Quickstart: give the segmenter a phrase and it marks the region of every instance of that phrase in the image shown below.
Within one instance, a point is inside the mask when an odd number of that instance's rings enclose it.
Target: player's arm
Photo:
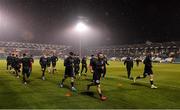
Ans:
[[[39,61],[39,64],[42,65],[42,56]]]
[[[127,61],[125,59],[124,64],[125,66],[127,62]]]
[[[131,65],[132,69],[134,64],[133,61],[133,59],[131,63],[132,63],[132,67]]]
[[[109,65],[109,64],[106,60],[106,64]]]
[[[94,71],[92,67],[92,65],[89,65],[90,72],[93,73]]]

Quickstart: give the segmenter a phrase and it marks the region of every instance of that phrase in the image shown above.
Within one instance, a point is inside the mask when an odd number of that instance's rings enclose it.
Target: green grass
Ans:
[[[99,109],[122,108],[180,108],[180,65],[176,64],[153,64],[154,75],[155,83],[158,87],[158,89],[150,89],[148,78],[142,80],[138,80],[135,84],[131,81],[126,78],[126,70],[122,63],[118,62],[110,62],[110,64],[107,68],[107,78],[101,81],[101,85],[104,95],[109,98],[104,102],[100,101],[98,96],[96,92],[96,87],[92,87],[91,89],[94,93],[94,97],[81,94],[85,92],[86,86],[89,82],[89,81],[83,78],[79,80],[76,80],[76,86],[78,90],[78,93],[73,93],[72,97],[66,97],[65,94],[70,90],[67,88],[59,88],[58,85],[63,76],[64,69],[62,61],[57,63],[57,67],[58,71],[52,77],[50,74],[46,73],[47,80],[43,81],[40,78],[41,74],[40,67],[37,60],[33,66],[33,70],[32,74],[30,78],[30,82],[26,87],[22,82],[22,78],[18,79],[11,73],[6,70],[6,62],[3,60],[1,60],[0,65],[0,108],[47,108],[55,109],[56,108],[84,108]],[[143,71],[143,66],[141,63],[140,67],[136,67],[134,64],[134,68],[132,71],[132,76],[140,75]],[[70,80],[68,80],[64,83],[69,87],[70,85]],[[92,74],[88,72],[88,79],[91,79]]]

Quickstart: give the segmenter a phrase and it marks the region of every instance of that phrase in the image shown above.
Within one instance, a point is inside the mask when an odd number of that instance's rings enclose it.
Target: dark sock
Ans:
[[[71,82],[71,87],[74,87],[74,82]]]
[[[153,85],[153,81],[150,81],[150,84]]]
[[[102,94],[99,93],[99,96],[102,97]]]
[[[61,84],[63,84],[65,80],[63,77]]]

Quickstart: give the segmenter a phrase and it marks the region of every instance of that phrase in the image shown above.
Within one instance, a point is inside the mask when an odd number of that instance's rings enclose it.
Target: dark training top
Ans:
[[[73,68],[74,64],[74,59],[70,56],[68,57],[64,60],[64,66],[67,68]]]
[[[145,64],[145,68],[152,68],[152,61],[150,56],[146,56],[146,57],[143,62]]]
[[[82,65],[85,66],[87,65],[86,58],[84,56],[82,60]]]
[[[128,58],[124,61],[124,65],[126,65],[126,68],[129,69],[133,68],[133,60],[129,58]]]
[[[46,67],[47,63],[47,58],[46,58],[43,56],[41,57],[39,62],[41,66]]]
[[[52,63],[56,63],[58,61],[58,57],[56,56],[52,56],[51,59]]]
[[[23,69],[24,68],[30,68],[31,59],[27,57],[25,57],[21,59]]]
[[[79,66],[80,62],[80,58],[79,57],[75,57],[77,58],[74,58],[74,64],[75,66]]]

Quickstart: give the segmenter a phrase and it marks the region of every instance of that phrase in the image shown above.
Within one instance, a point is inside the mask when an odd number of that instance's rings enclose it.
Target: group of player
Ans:
[[[88,67],[87,62],[87,58],[85,55],[80,61],[80,57],[72,52],[70,52],[68,56],[64,59],[64,63],[65,69],[64,76],[60,84],[60,88],[61,87],[65,86],[63,84],[65,80],[69,77],[71,78],[71,87],[72,91],[76,91],[76,89],[74,85],[74,81],[76,78],[78,74],[78,78],[79,77],[82,75],[86,76],[87,71]],[[106,65],[110,65],[107,62],[107,58],[102,53],[98,53],[97,56],[91,55],[91,57],[89,67],[90,71],[93,75],[93,77],[91,83],[87,85],[87,90],[89,90],[91,86],[97,86],[97,90],[101,100],[105,100],[106,98],[106,97],[102,95],[101,89],[100,87],[100,83],[101,75],[104,79],[105,78],[106,70]],[[16,74],[16,77],[19,78],[21,69],[22,71],[23,79],[23,83],[26,84],[27,84],[29,78],[32,70],[32,64],[34,61],[33,57],[32,56],[28,56],[25,54],[24,53],[22,58],[17,57],[19,56],[18,55],[10,54],[11,55],[7,56],[7,71],[8,69],[12,70],[13,69]],[[47,69],[49,71],[47,72],[54,74],[54,73],[56,70],[56,62],[58,61],[58,57],[54,54],[52,56],[44,54],[44,55],[40,57],[39,63],[41,67],[42,73],[42,80],[45,80],[45,75]],[[80,71],[79,73],[80,67],[80,63],[82,63],[81,73]],[[85,68],[85,72],[86,73],[82,74],[84,70]],[[52,68],[51,66],[52,64]]]
[[[68,56],[64,59],[64,65],[65,67],[64,76],[61,81],[60,83],[60,87],[62,87],[64,86],[64,82],[68,77],[71,78],[71,89],[72,91],[76,91],[76,89],[74,83],[75,80],[77,76],[79,77],[82,75],[86,76],[87,71],[88,67],[87,62],[87,58],[85,57],[82,58],[82,60],[80,60],[80,57],[72,52],[70,52]],[[96,86],[97,88],[97,90],[101,100],[106,100],[106,97],[102,95],[101,89],[100,86],[100,82],[101,78],[105,78],[106,72],[106,65],[109,65],[107,61],[107,57],[101,53],[96,54],[98,55],[91,55],[89,67],[90,72],[93,74],[92,82],[87,85],[87,90],[88,92],[91,86]],[[7,57],[7,69],[14,70],[15,73],[17,78],[19,78],[19,74],[21,69],[22,71],[23,79],[24,84],[27,84],[27,82],[31,73],[32,69],[32,64],[34,61],[32,55],[30,56],[28,56],[25,54],[24,53],[22,58],[17,57],[19,56],[17,55],[12,54]],[[145,66],[144,68],[144,72],[143,76],[131,77],[131,70],[133,67],[133,60],[129,57],[125,60],[124,65],[126,65],[128,76],[129,79],[134,80],[134,82],[138,79],[144,78],[149,75],[150,79],[151,88],[157,88],[153,83],[153,74],[152,67],[151,54],[148,54],[144,60],[143,62]],[[48,55],[45,55],[41,56],[39,62],[41,66],[42,74],[42,80],[45,80],[45,74],[47,68],[48,72],[54,74],[54,73],[56,70],[56,62],[58,61],[58,57],[54,54],[52,56]],[[79,73],[80,67],[80,63],[82,63],[81,73],[80,71]],[[84,70],[85,68],[85,72],[86,73],[82,74]],[[137,67],[139,64],[139,62],[137,62]],[[21,63],[22,65],[22,69],[21,68]],[[52,68],[51,66],[52,64]]]
[[[151,88],[154,89],[158,88],[154,85],[153,76],[154,78],[153,74],[152,67],[151,53],[147,53],[147,55],[143,61],[144,66],[145,64],[144,69],[144,71],[142,76],[140,75],[136,77],[131,77],[131,71],[133,67],[133,59],[129,57],[128,56],[124,62],[124,65],[126,65],[128,79],[135,81],[133,82],[135,83],[137,79],[143,79],[147,77],[148,76],[149,76]],[[137,66],[139,66],[140,59],[137,58],[136,61]]]
[[[91,83],[87,85],[87,91],[89,91],[90,87],[93,86],[97,86],[97,90],[101,100],[106,100],[106,97],[102,95],[101,89],[100,87],[100,83],[101,75],[104,79],[106,72],[106,65],[110,65],[107,62],[107,58],[102,53],[98,53],[97,56],[91,55],[90,63],[89,68],[90,68],[90,72],[94,75],[93,76]],[[71,87],[72,91],[76,91],[76,89],[74,85],[74,81],[76,77],[76,75],[82,76],[81,75],[78,70],[79,70],[79,67],[80,61],[79,57],[72,52],[70,52],[68,57],[64,60],[64,64],[65,68],[64,76],[61,82],[60,83],[60,87],[62,87],[64,86],[64,82],[69,76],[71,79]],[[83,70],[85,67],[85,74],[87,71],[87,66],[86,57],[83,57],[82,60],[82,67],[81,74]]]
[[[16,54],[10,54],[8,55],[6,61],[7,59],[7,70],[13,71],[13,74],[14,72],[17,78],[21,77],[20,76],[20,72],[22,71],[23,79],[24,84],[27,84],[29,78],[32,71],[32,63],[34,63],[34,59],[33,59],[32,55],[28,56],[25,54],[24,53],[22,58],[20,58],[18,54],[14,55]]]

